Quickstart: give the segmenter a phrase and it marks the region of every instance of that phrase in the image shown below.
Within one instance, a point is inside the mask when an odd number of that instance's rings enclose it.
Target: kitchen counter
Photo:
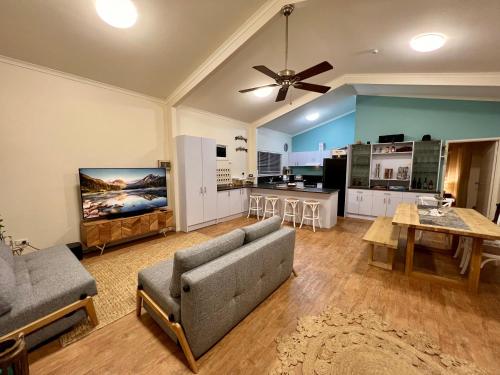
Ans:
[[[287,191],[297,192],[314,193],[327,194],[338,193],[339,189],[332,189],[320,188],[306,187],[302,188],[292,187],[286,186],[288,187],[277,187],[276,185],[266,184],[257,184],[259,185],[254,185],[253,188],[264,189],[276,190]]]
[[[217,186],[217,191],[222,191],[239,189],[244,188],[253,188],[275,190],[288,191],[303,192],[312,193],[329,194],[336,193],[340,190],[336,189],[317,188],[309,187],[302,188],[292,187],[279,187],[275,185],[271,184],[258,184],[256,185],[230,186]]]
[[[375,191],[385,191],[396,192],[417,193],[440,194],[440,191],[431,190],[423,189],[408,189],[396,190],[372,188],[360,186],[349,186],[348,189],[368,190]]]
[[[334,189],[308,188],[284,187],[280,188],[269,184],[259,184],[257,185],[251,186],[251,192],[265,196],[268,195],[275,195],[280,198],[278,208],[280,217],[283,215],[284,203],[284,198],[295,198],[302,202],[308,200],[315,200],[320,202],[319,211],[321,228],[330,228],[336,225],[337,221],[338,194],[338,190]],[[299,202],[297,219],[297,223],[300,223],[303,208],[302,203]],[[304,225],[311,225],[311,221],[304,221]],[[310,214],[309,210],[307,213]]]

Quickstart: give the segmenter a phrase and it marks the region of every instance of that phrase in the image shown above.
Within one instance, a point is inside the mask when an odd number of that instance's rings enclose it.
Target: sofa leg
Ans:
[[[99,322],[97,316],[95,309],[95,308],[92,297],[87,297],[85,308],[87,314],[89,318],[91,323],[94,327],[98,325]]]
[[[143,299],[142,298],[142,294],[140,289],[137,290],[136,307],[136,313],[137,317],[140,317],[141,315],[142,307],[142,303]]]
[[[195,359],[190,348],[188,343],[181,325],[177,323],[173,323],[172,328],[174,332],[178,339],[182,349],[187,359],[189,366],[194,373],[198,373],[198,367]]]

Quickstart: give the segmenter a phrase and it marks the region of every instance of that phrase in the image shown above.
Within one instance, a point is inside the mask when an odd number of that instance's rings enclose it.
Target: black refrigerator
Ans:
[[[323,188],[334,189],[338,189],[338,211],[337,216],[344,216],[346,186],[347,158],[347,156],[324,159],[323,164]]]

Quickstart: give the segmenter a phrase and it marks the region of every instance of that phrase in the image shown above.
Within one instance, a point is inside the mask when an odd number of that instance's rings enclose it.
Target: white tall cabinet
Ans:
[[[177,160],[179,191],[179,214],[180,230],[187,232],[208,225],[215,224],[217,217],[216,153],[216,141],[213,139],[182,135],[176,137]]]

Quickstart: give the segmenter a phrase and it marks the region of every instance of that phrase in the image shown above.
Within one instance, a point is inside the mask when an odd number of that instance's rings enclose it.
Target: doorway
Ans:
[[[456,202],[457,207],[471,208],[475,209],[486,217],[493,219],[495,212],[496,204],[500,198],[500,170],[499,141],[496,139],[487,139],[483,140],[448,141],[448,147],[446,169],[444,181],[444,190],[452,195]]]

